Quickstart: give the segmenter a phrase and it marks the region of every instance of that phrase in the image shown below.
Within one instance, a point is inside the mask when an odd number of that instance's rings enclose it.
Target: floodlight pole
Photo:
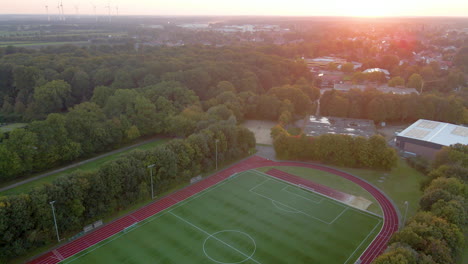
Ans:
[[[56,202],[55,200],[48,203],[51,205],[53,217],[56,231],[57,239],[60,244],[60,239],[58,229],[55,213],[54,207],[54,203]]]
[[[404,227],[407,215],[408,207],[409,207],[409,203],[410,202],[406,201],[404,203],[406,207],[405,210],[404,216],[403,219],[403,223],[402,223]]]
[[[218,169],[218,154],[217,145],[219,141],[219,139],[217,139],[215,140],[216,154],[216,172]]]
[[[151,195],[152,199],[154,199],[154,195],[153,180],[153,166],[154,168],[156,164],[152,164],[147,167],[150,169],[151,186]]]

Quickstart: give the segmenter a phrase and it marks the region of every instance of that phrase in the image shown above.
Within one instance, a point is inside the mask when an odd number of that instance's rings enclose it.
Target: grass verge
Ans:
[[[101,158],[79,166],[65,170],[61,172],[50,175],[46,177],[42,178],[36,180],[16,187],[11,189],[0,192],[0,195],[12,195],[16,194],[25,193],[36,187],[46,183],[51,183],[57,178],[63,175],[71,173],[78,170],[87,171],[97,170],[101,166],[105,163],[112,160],[116,159],[121,156],[127,153],[137,149],[144,150],[150,149],[154,147],[162,144],[168,141],[168,139],[162,139],[155,141],[151,142],[117,153]]]

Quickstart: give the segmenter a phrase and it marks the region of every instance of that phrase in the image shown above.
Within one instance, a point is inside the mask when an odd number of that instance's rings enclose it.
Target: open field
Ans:
[[[402,214],[406,211],[405,201],[409,201],[408,214],[408,218],[416,213],[416,212],[419,207],[419,200],[422,195],[420,188],[420,183],[425,177],[423,174],[412,168],[402,159],[399,159],[398,166],[394,168],[389,172],[364,169],[340,168],[339,169],[357,176],[371,183],[386,193],[391,198]]]
[[[90,43],[91,42],[85,41],[75,41],[55,42],[36,42],[32,41],[28,42],[24,41],[18,42],[14,42],[16,41],[11,42],[3,41],[4,42],[0,42],[0,47],[12,46],[23,47],[39,47],[43,46],[62,45],[70,44],[77,45],[89,45]]]
[[[115,159],[129,152],[137,149],[144,150],[150,149],[156,146],[167,142],[167,139],[161,139],[154,141],[120,152],[101,158],[73,168],[67,169],[58,173],[53,174],[48,176],[19,186],[11,189],[0,192],[0,195],[9,195],[23,193],[27,192],[32,189],[45,183],[50,183],[57,178],[63,175],[68,174],[72,172],[77,170],[88,171],[96,170],[102,165],[107,162]]]
[[[271,128],[275,126],[276,122],[271,121],[257,120],[248,120],[243,123],[243,125],[255,134],[255,136],[257,144],[259,144],[272,145],[273,143],[270,133]]]
[[[239,174],[212,187],[108,239],[62,262],[63,263],[121,263],[128,262],[141,263],[146,262],[161,263],[354,263],[379,231],[382,225],[382,218],[353,208],[323,196],[284,182],[270,176],[253,171],[248,171]],[[334,254],[323,254],[324,250]]]
[[[373,213],[377,214],[382,215],[381,209],[374,197],[360,186],[350,181],[332,173],[302,167],[286,166],[282,166],[280,167],[267,167],[259,168],[258,171],[266,172],[272,168],[279,169],[283,171],[300,177],[332,188],[336,190],[356,196],[364,197],[366,199],[372,202],[370,206],[367,210]]]
[[[12,123],[14,124],[3,125],[5,126],[0,126],[0,133],[8,132],[13,130],[16,129],[24,127],[28,124],[26,123]]]

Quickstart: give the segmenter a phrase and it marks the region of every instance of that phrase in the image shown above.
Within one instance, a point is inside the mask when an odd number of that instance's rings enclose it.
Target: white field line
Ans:
[[[271,176],[265,173],[259,171],[255,169],[254,169],[250,171],[254,171],[257,175],[265,176],[263,177],[268,178],[275,180],[279,182],[285,183],[289,185],[296,186],[307,191],[310,191],[317,194],[325,197],[331,200],[331,202],[337,203],[339,204],[343,204],[342,202],[331,197],[329,197],[308,188],[302,188],[299,186],[290,182]],[[377,214],[369,211],[365,210],[358,209],[354,207],[349,207],[349,209],[364,215],[372,217],[380,222],[384,220],[383,216]],[[363,252],[366,252],[367,250],[378,237],[378,235],[374,237],[374,238]],[[377,200],[377,204],[380,208],[382,213],[384,213],[384,211],[380,203]],[[378,233],[379,234],[380,234],[384,227],[384,223]],[[368,191],[367,192],[370,194]]]
[[[171,212],[169,213],[174,216],[193,227],[206,234],[209,236],[210,236],[227,246],[237,252],[244,256],[248,259],[250,259],[259,264],[261,264],[261,263],[246,254],[240,250],[229,244],[220,239],[201,228],[197,226],[189,221]]]
[[[295,186],[303,190],[312,192],[326,198],[330,200],[330,202],[331,202],[344,207],[348,207],[350,211],[351,210],[358,212],[362,214],[371,216],[375,218],[376,219],[382,219],[382,216],[376,214],[368,211],[366,210],[362,210],[348,205],[338,200],[315,191],[311,190],[308,188],[304,188],[299,185],[271,176],[267,174],[254,169],[251,171],[256,173],[261,176],[280,182],[285,183],[291,186]],[[380,206],[378,202],[376,203]]]
[[[348,209],[348,207],[346,208],[339,214],[329,223],[332,224],[337,220],[337,219],[343,215],[343,213],[345,213]]]
[[[323,198],[319,198],[319,201],[314,200],[295,193],[287,190],[288,186],[289,187],[291,186],[287,185],[285,187],[281,189],[281,190],[289,193],[302,198],[310,201],[317,204],[321,204],[321,202],[325,199]]]
[[[374,227],[364,239],[352,253],[344,263],[345,264],[350,260],[350,259],[356,252],[361,246],[368,238],[374,231],[378,225],[383,221],[379,220],[377,224]]]
[[[302,214],[309,217],[326,224],[330,225],[330,223],[326,221],[311,215],[310,215],[303,211],[293,207],[285,204],[269,197],[259,193],[255,192],[252,187],[252,189],[249,191],[252,192],[252,193],[262,197],[276,203],[293,210],[297,211],[297,213]]]
[[[63,263],[70,263],[84,256],[89,254],[102,247],[123,236],[124,236],[153,221],[177,208],[182,206],[189,202],[202,196],[207,193],[211,192],[211,191],[216,189],[230,181],[223,181],[200,192],[192,196],[165,209],[143,220],[134,228],[125,233],[119,232],[111,236],[113,238],[108,238],[101,241],[91,246],[93,248],[87,251],[81,255],[71,260],[65,261],[68,259],[86,250],[86,249],[75,254],[60,262]],[[242,172],[236,174],[236,176],[242,173]]]

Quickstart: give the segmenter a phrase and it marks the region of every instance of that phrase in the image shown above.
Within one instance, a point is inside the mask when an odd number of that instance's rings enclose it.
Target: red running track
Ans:
[[[310,168],[328,172],[338,175],[354,182],[368,191],[373,195],[380,205],[384,214],[384,223],[380,232],[366,250],[360,257],[361,264],[369,264],[386,249],[387,244],[392,234],[397,231],[399,222],[396,211],[392,204],[386,196],[374,186],[361,179],[344,172],[335,169],[313,164],[296,162],[276,162],[268,160],[258,156],[253,156],[233,166],[223,170],[199,182],[182,189],[148,205],[130,214],[116,220],[86,235],[46,253],[28,263],[41,264],[55,264],[62,260],[80,252],[91,246],[100,242],[121,231],[125,228],[137,222],[141,221],[162,211],[218,183],[236,173],[251,169],[268,166],[296,166]],[[297,184],[301,184],[313,188],[318,185],[302,178],[285,173],[274,172],[272,176]]]

